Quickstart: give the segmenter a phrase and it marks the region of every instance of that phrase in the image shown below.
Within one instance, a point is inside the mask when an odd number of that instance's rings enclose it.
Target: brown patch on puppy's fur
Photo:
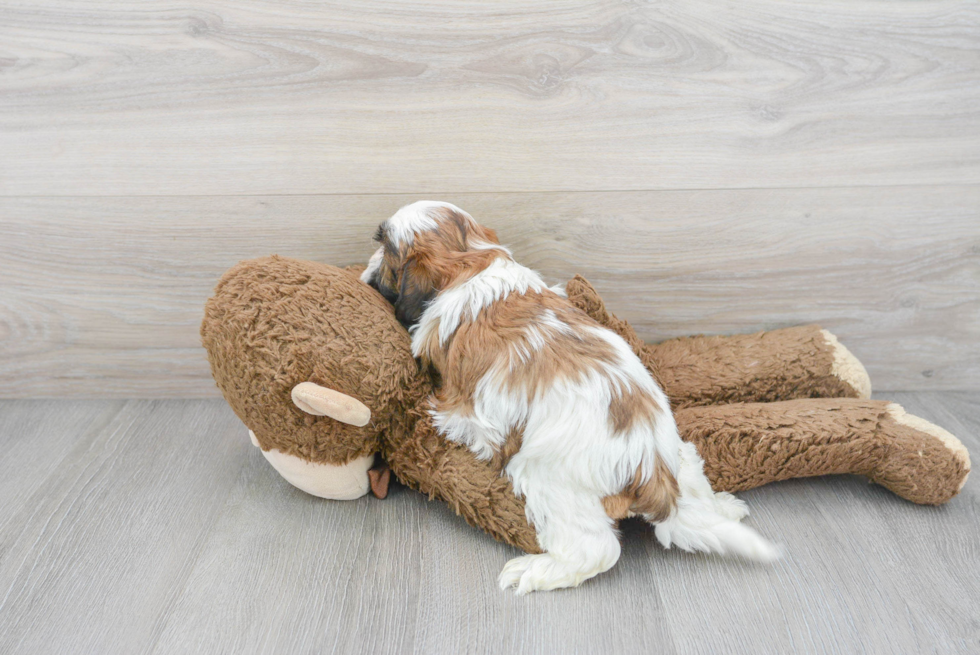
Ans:
[[[639,424],[653,425],[657,415],[661,408],[652,395],[633,389],[629,389],[612,398],[609,409],[609,423],[616,434],[623,434],[630,431]]]
[[[679,493],[679,488],[676,479],[663,463],[658,459],[650,479],[636,490],[635,498],[632,508],[634,512],[644,515],[649,521],[660,522],[668,518],[676,503]]]
[[[495,232],[478,224],[470,218],[449,208],[433,208],[428,215],[437,222],[437,227],[414,235],[411,243],[398,246],[391,241],[385,225],[381,226],[376,237],[382,244],[384,255],[376,276],[379,289],[394,303],[397,319],[407,326],[417,322],[425,306],[438,292],[468,279],[491,264],[498,257],[506,256],[506,252],[498,248],[480,248],[471,249],[471,245],[494,245],[498,244]]]
[[[464,323],[443,347],[436,336],[431,337],[423,355],[423,361],[433,366],[442,376],[437,398],[439,411],[467,413],[472,410],[472,401],[478,382],[491,372],[497,372],[500,387],[525,393],[531,402],[552,385],[556,379],[579,379],[602,364],[615,364],[617,357],[615,350],[608,342],[580,328],[593,322],[583,313],[568,306],[566,300],[549,291],[522,295],[512,295],[482,310],[475,321]],[[544,323],[541,318],[548,309],[568,328],[559,330]],[[536,350],[529,339],[531,329],[546,337],[543,346]],[[634,404],[643,405],[642,401],[635,399]]]
[[[658,460],[650,477],[645,483],[641,483],[640,471],[637,471],[632,482],[619,494],[603,498],[602,503],[607,515],[614,520],[620,520],[632,514],[642,515],[650,522],[660,522],[667,519],[675,506],[679,491],[676,479],[662,462]]]
[[[613,520],[621,520],[630,516],[630,507],[632,503],[632,498],[624,491],[617,495],[603,497],[602,502],[605,513]]]
[[[447,237],[446,241],[450,241],[458,235],[461,241],[461,250],[465,250],[467,245],[476,240],[480,240],[493,244],[499,244],[496,232],[490,228],[485,227],[477,223],[472,219],[449,207],[437,207],[430,210],[429,216],[437,222],[438,226],[435,232]]]
[[[502,470],[509,462],[511,458],[519,452],[522,446],[523,438],[523,434],[522,430],[514,429],[509,434],[504,444],[491,460],[491,465],[498,470]]]

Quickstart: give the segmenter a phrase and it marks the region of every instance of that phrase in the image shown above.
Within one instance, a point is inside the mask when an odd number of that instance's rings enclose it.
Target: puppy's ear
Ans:
[[[500,243],[500,241],[497,237],[497,231],[493,229],[488,227],[484,227],[483,230],[485,234],[484,238],[491,243]]]
[[[500,244],[496,233],[493,229],[480,225],[476,225],[474,231],[475,235],[487,242],[494,244]]]
[[[401,272],[401,277],[398,297],[394,304],[396,318],[408,329],[419,321],[427,303],[431,301],[437,293],[436,286],[430,274],[414,255],[406,261]]]

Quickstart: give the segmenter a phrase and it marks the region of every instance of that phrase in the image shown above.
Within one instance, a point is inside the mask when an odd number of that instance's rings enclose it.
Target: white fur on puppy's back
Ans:
[[[685,551],[713,552],[723,554],[736,554],[749,559],[766,562],[776,559],[781,555],[781,550],[754,531],[738,522],[748,513],[744,503],[730,494],[713,492],[703,472],[703,462],[692,444],[684,442],[680,447],[680,465],[676,475],[679,491],[676,508],[666,520],[656,525],[655,534],[665,549],[675,545]]]

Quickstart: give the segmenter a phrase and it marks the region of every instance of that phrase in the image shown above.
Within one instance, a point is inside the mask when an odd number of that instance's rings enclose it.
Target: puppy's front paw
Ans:
[[[524,573],[530,565],[530,560],[538,555],[527,555],[512,559],[506,563],[498,578],[498,584],[502,590],[506,590],[512,587],[518,586]]]
[[[498,579],[501,589],[515,588],[517,595],[524,595],[533,591],[550,590],[560,588],[575,587],[606,569],[598,566],[594,570],[583,571],[559,560],[547,553],[534,555],[527,555],[510,560],[505,566]]]

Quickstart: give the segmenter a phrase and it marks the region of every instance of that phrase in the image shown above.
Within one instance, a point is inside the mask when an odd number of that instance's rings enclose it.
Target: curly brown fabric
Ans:
[[[405,335],[388,305],[363,292],[365,287],[354,275],[331,266],[274,256],[240,263],[222,277],[206,307],[201,333],[215,381],[237,416],[254,432],[263,450],[272,448],[315,462],[339,464],[378,451],[380,433],[411,431],[412,426],[403,409],[431,393],[427,378],[420,376]],[[309,380],[359,399],[370,398],[371,422],[359,428],[302,412],[291,402],[290,393],[295,384]]]
[[[360,268],[348,271],[325,265],[274,256],[240,263],[225,274],[207,304],[201,331],[215,381],[237,415],[254,432],[263,450],[275,449],[315,462],[339,464],[379,451],[402,483],[448,503],[464,519],[500,540],[530,552],[540,552],[533,529],[526,521],[523,502],[493,463],[480,461],[467,449],[438,436],[426,408],[434,384],[412,358],[409,338],[382,297],[356,278]],[[858,394],[832,374],[828,343],[814,326],[733,337],[691,337],[648,347],[628,324],[609,313],[594,287],[578,276],[566,288],[573,303],[627,340],[670,396],[682,438],[698,445],[708,476],[716,490],[738,491],[789,478],[840,473],[859,473],[916,503],[943,503],[957,493],[969,470],[968,456],[960,443],[934,426],[902,419],[894,404],[846,397]],[[354,397],[372,410],[371,422],[360,428],[299,411],[290,400],[292,387],[308,380]]]

